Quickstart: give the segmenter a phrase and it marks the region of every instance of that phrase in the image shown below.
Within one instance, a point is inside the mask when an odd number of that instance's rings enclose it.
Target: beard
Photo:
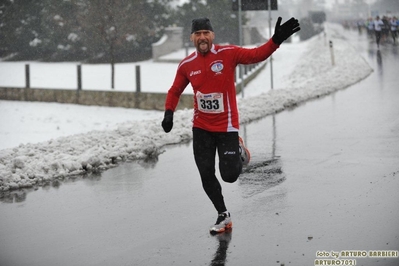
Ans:
[[[198,43],[197,46],[197,50],[202,53],[205,53],[209,51],[210,47],[209,48],[209,43],[206,41],[202,41]]]

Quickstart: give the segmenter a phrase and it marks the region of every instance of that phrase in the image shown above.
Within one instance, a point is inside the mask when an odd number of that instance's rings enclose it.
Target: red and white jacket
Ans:
[[[235,84],[235,69],[238,64],[251,64],[260,62],[268,58],[279,46],[271,40],[259,47],[249,49],[232,45],[213,45],[210,51],[204,55],[196,51],[181,61],[178,67],[176,75],[173,83],[167,94],[165,105],[165,110],[169,109],[174,111],[179,101],[180,96],[190,82],[194,91],[194,109],[193,126],[202,129],[213,132],[237,132],[239,129],[239,116],[237,106]]]

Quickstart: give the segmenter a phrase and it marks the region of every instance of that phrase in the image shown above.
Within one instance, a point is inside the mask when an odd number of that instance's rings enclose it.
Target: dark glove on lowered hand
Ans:
[[[293,17],[284,23],[285,24],[280,25],[282,18],[278,17],[275,27],[274,35],[272,37],[273,41],[277,44],[279,45],[291,36],[291,35],[300,30],[300,25],[298,21],[298,20]]]
[[[166,133],[170,132],[173,126],[173,116],[174,112],[171,110],[166,110],[164,116],[164,118],[162,122],[162,126],[164,130]]]

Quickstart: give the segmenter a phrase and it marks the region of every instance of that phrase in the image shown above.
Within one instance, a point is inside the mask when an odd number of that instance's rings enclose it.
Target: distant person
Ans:
[[[249,162],[250,154],[239,135],[239,117],[237,105],[235,83],[235,69],[238,64],[252,64],[266,60],[285,40],[300,29],[298,19],[292,18],[280,26],[282,18],[279,17],[275,26],[275,33],[269,41],[258,47],[249,49],[233,45],[217,45],[213,43],[215,34],[209,18],[200,18],[192,20],[190,39],[197,50],[182,60],[178,66],[174,81],[168,92],[165,103],[165,112],[162,126],[165,132],[170,132],[173,126],[173,115],[181,94],[190,82],[194,91],[193,140],[193,149],[195,161],[201,177],[203,188],[216,209],[218,213],[217,221],[210,229],[210,233],[218,233],[232,227],[231,215],[227,210],[222,193],[222,188],[215,174],[215,162],[216,150],[218,153],[221,178],[226,182],[233,183],[238,179],[244,165]]]
[[[376,39],[377,47],[379,48],[381,37],[382,27],[384,27],[384,23],[383,22],[378,15],[374,21],[374,28]]]
[[[362,21],[364,20],[358,20],[357,22],[357,26],[359,34],[362,34],[362,29],[365,25],[366,24]]]
[[[369,37],[372,38],[373,31],[374,29],[374,25],[373,18],[369,18],[367,22],[367,32]]]
[[[382,34],[381,41],[385,42],[389,36],[390,30],[390,22],[388,17],[387,16],[383,16],[381,20],[383,21],[384,25],[382,28]]]
[[[391,18],[390,23],[390,29],[393,40],[393,41],[394,46],[396,44],[397,30],[399,22],[398,20],[395,16]]]

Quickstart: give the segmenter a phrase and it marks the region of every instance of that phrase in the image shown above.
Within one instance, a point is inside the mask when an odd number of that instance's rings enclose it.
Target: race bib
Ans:
[[[197,102],[198,110],[205,113],[220,113],[224,112],[223,95],[223,93],[216,93],[202,94],[201,92],[197,92],[196,96]]]

